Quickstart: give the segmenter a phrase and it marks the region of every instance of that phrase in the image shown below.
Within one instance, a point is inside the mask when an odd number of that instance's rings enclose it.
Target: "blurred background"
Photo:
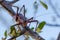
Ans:
[[[20,8],[23,6],[21,5],[25,5],[26,11],[26,16],[28,19],[32,17],[34,17],[34,19],[38,20],[40,22],[45,21],[46,23],[46,24],[42,30],[42,32],[38,34],[41,36],[46,40],[57,40],[58,35],[60,31],[60,0],[41,0],[43,2],[46,4],[47,4],[48,8],[47,10],[41,5],[40,0],[19,0],[21,1],[16,2],[14,5],[19,7]],[[0,4],[0,40],[2,40],[2,37],[4,37],[4,32],[5,30],[9,30],[9,28],[13,23],[14,25],[14,20],[13,22],[14,19],[10,16],[8,11],[6,11]],[[24,38],[25,37],[21,36],[16,39],[18,40],[24,40]],[[31,27],[35,27],[35,24],[37,23],[31,23]],[[7,1],[11,1],[13,0],[9,0]],[[37,2],[36,3],[36,4],[33,3]],[[13,9],[15,9],[14,7]],[[16,10],[15,11],[16,13]],[[34,25],[33,26],[33,24],[34,24]],[[30,38],[30,40],[31,40],[31,39]]]

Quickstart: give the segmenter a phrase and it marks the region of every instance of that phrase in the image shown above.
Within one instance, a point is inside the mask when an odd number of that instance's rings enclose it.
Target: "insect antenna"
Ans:
[[[24,19],[24,21],[26,21],[25,14],[25,5],[23,5],[22,8],[21,7],[19,14],[22,10],[23,8]]]
[[[17,11],[16,20],[17,22],[19,15],[18,11],[19,13],[19,7],[17,7]]]
[[[23,5],[24,9],[23,12],[24,10],[23,14],[24,12],[24,17],[26,21],[25,14],[25,5]]]
[[[12,6],[17,8],[16,17],[16,22],[18,20],[19,14],[19,7],[15,6]]]

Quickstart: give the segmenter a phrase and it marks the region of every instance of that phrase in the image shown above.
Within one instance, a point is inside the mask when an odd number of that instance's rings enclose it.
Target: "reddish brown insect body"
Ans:
[[[23,4],[23,8],[22,6],[21,11],[24,7],[24,17],[22,14],[18,13],[19,8],[17,6],[17,13],[15,13],[11,6],[11,4],[15,3],[20,0],[16,0],[11,2],[3,0],[1,1],[0,2],[0,3],[3,7],[9,11],[12,16],[15,16],[16,14],[16,22],[18,20],[20,25],[21,23],[23,27],[24,26],[27,26],[27,23],[35,22],[39,23],[38,22],[37,20],[33,20],[33,17],[27,20],[27,18],[25,16],[25,6]],[[15,5],[15,7],[16,7],[16,6]],[[12,13],[14,14],[11,14]]]
[[[37,20],[33,20],[33,17],[29,19],[28,20],[25,16],[25,6],[24,4],[22,8],[24,8],[24,16],[19,13],[18,14],[19,7],[17,7],[17,10],[16,21],[18,21],[18,24],[20,24],[24,27],[26,27],[28,23],[35,22],[37,22],[38,25],[38,21]],[[15,5],[14,7],[16,7]],[[37,25],[36,24],[36,26],[37,26]]]

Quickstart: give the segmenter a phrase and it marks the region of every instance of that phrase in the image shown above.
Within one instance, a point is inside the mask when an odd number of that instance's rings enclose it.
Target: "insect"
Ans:
[[[38,21],[37,20],[33,20],[33,17],[32,17],[29,19],[26,18],[25,15],[25,5],[23,5],[23,6],[20,10],[21,12],[21,9],[24,9],[23,12],[24,10],[23,14],[24,12],[24,15],[23,15],[19,13],[18,14],[19,8],[20,7],[15,6],[13,7],[17,7],[17,9],[16,20],[18,23],[19,24],[20,24],[24,27],[26,27],[28,23],[35,22],[37,22],[36,27],[38,23]]]
[[[24,13],[24,17],[22,14],[18,13],[19,8],[17,6],[17,13],[13,12],[15,11],[13,10],[11,5],[17,2],[18,1],[20,0],[16,0],[9,2],[10,1],[0,0],[0,4],[9,12],[10,12],[10,13],[12,16],[16,16],[16,21],[19,21],[19,25],[20,23],[24,26],[27,26],[27,23],[36,22],[38,23],[38,21],[36,20],[33,21],[33,19],[32,21],[33,17],[27,20],[26,21],[27,18],[25,16],[25,11]],[[22,10],[23,7],[25,9],[25,6],[23,5],[24,6],[20,9]],[[16,6],[15,5],[15,7],[16,7]]]
[[[17,10],[17,14],[14,12],[14,10],[13,10],[11,5],[17,2],[17,1],[19,1],[19,0],[12,1],[13,2],[5,1],[5,0],[0,0],[0,3],[7,11],[10,12],[10,14],[11,16],[16,16],[16,21],[19,20],[18,24],[17,25],[21,25],[22,24],[23,26],[27,26],[27,23],[36,22],[38,23],[38,21],[37,20],[33,20],[33,17],[27,20],[27,18],[25,17],[25,13],[24,16],[22,14],[18,13],[18,10]],[[35,39],[44,39],[41,37],[37,33],[31,30],[30,29],[29,27],[24,28],[25,30],[29,31],[30,34],[31,34],[31,36],[33,36],[33,38],[35,38]],[[16,38],[16,37],[12,37],[11,39]],[[26,6],[23,6],[23,8]],[[22,34],[25,33],[23,32]],[[19,9],[19,8],[18,9]],[[20,19],[19,18],[20,18]],[[22,22],[21,22],[22,21]]]
[[[36,22],[38,23],[38,21],[37,20],[33,20],[33,17],[27,20],[26,20],[27,18],[25,17],[25,13],[24,16],[22,14],[18,13],[18,10],[17,10],[17,15],[12,8],[11,4],[13,4],[20,0],[11,1],[13,2],[5,1],[5,0],[0,0],[0,3],[7,11],[10,12],[10,14],[11,16],[15,16],[16,17],[16,22],[19,19],[20,20],[19,23],[17,25],[21,25],[22,24],[23,26],[26,26],[26,28],[24,28],[24,31],[21,32],[20,35],[24,34],[26,29],[34,39],[35,38],[35,39],[39,39],[39,40],[42,39],[43,40],[43,38],[41,37],[36,32],[33,31],[27,26],[27,23]],[[8,40],[10,40],[16,38],[16,37],[13,37]],[[22,18],[21,20],[19,18],[21,17]],[[21,21],[23,20],[23,22],[20,22]],[[23,8],[24,8],[24,5]],[[20,23],[22,23],[20,24]],[[25,24],[26,23],[26,25]],[[19,9],[19,8],[18,8]]]
[[[33,17],[27,20],[27,18],[25,16],[25,8],[24,4],[20,11],[24,8],[24,17],[22,14],[18,13],[19,8],[16,6],[13,7],[17,7],[17,13],[13,12],[15,11],[13,10],[11,5],[17,2],[18,1],[20,0],[16,0],[9,2],[10,1],[1,0],[0,3],[5,9],[9,11],[12,16],[16,16],[16,21],[20,20],[19,21],[19,24],[22,24],[22,26],[26,26],[28,24],[26,23],[37,22],[38,25],[38,21],[37,20],[33,20]],[[12,13],[14,14],[11,14]],[[37,26],[37,25],[36,24],[36,26]]]

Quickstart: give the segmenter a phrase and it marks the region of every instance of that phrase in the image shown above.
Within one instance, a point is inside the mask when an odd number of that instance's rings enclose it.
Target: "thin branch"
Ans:
[[[23,29],[27,30],[26,33],[28,31],[31,37],[37,40],[46,40],[44,39],[40,36],[38,35],[39,34],[33,31],[27,26],[27,27]],[[11,38],[7,40],[10,40],[18,37],[13,37]],[[23,34],[25,34],[21,32],[20,35]],[[23,30],[23,32],[24,32],[24,31]]]
[[[57,26],[55,27],[60,27],[60,24],[54,24],[46,23],[47,26],[55,26],[53,27]]]

